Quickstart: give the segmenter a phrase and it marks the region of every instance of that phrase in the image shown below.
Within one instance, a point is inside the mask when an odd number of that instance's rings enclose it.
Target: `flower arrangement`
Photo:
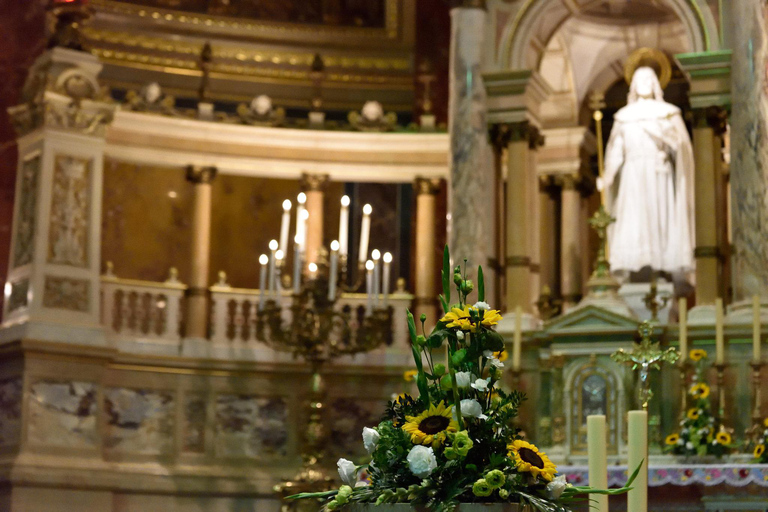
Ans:
[[[679,425],[681,430],[667,436],[665,440],[665,451],[678,455],[697,456],[712,455],[721,456],[729,452],[734,447],[731,435],[724,426],[720,425],[718,430],[715,429],[716,420],[711,411],[711,407],[709,398],[711,390],[706,381],[707,351],[700,349],[690,350],[689,357],[694,364],[694,374],[688,392],[691,403]]]
[[[760,437],[758,442],[755,446],[753,451],[754,461],[755,463],[764,464],[768,463],[768,417],[763,420],[763,426],[765,427]]]
[[[623,489],[603,490],[569,485],[543,450],[523,439],[513,421],[525,396],[519,391],[506,392],[499,386],[504,367],[504,339],[493,329],[502,316],[485,302],[482,267],[477,270],[477,297],[472,306],[469,297],[476,287],[459,265],[452,270],[447,246],[444,252],[442,276],[443,293],[439,298],[445,313],[431,332],[424,331],[425,315],[421,316],[421,335],[411,312],[408,319],[415,369],[404,374],[405,379],[416,383],[418,395],[401,394],[389,403],[381,421],[376,427],[362,430],[363,443],[371,458],[370,464],[360,466],[341,458],[337,464],[342,483],[340,488],[324,492],[298,494],[291,498],[319,498],[325,500],[324,510],[334,510],[351,503],[407,503],[424,506],[439,512],[449,511],[461,503],[517,503],[530,506],[540,512],[563,512],[572,503],[584,500],[589,493],[619,494],[627,491],[637,471]],[[451,284],[458,293],[457,302],[451,303]],[[443,355],[446,364],[441,363],[438,354]]]

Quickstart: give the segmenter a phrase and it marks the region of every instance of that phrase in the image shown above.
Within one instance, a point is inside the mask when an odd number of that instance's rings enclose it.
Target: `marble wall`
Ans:
[[[104,403],[106,419],[104,446],[106,450],[142,454],[162,455],[171,453],[173,449],[175,410],[174,395],[169,391],[117,388],[107,388],[104,393]]]
[[[22,381],[21,377],[14,377],[0,380],[0,448],[3,448],[18,445],[20,439],[21,431]]]
[[[97,426],[97,392],[95,383],[72,380],[64,381],[42,380],[31,385],[28,403],[29,425],[27,436],[28,442],[33,445],[72,448],[94,448],[98,447]]]

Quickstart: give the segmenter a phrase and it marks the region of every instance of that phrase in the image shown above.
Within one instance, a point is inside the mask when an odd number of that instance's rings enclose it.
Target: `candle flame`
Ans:
[[[318,268],[316,264],[317,263],[312,262],[310,264],[309,262],[308,268],[311,274],[316,272]]]
[[[261,265],[265,265],[267,264],[269,259],[267,255],[266,254],[262,254],[259,258],[259,262]]]
[[[372,207],[370,204],[366,204],[363,208],[363,214],[366,215],[370,215],[372,212]]]
[[[330,245],[332,251],[337,251],[340,249],[340,245],[338,241],[337,240],[333,240]]]
[[[287,199],[285,200],[284,200],[282,204],[284,211],[288,211],[291,209],[292,205],[291,201]]]
[[[350,199],[349,196],[345,195],[341,197],[341,205],[344,207],[348,207],[350,203]]]
[[[278,244],[277,240],[274,240],[274,239],[269,242],[269,249],[273,251],[277,250],[278,248]]]
[[[298,194],[297,199],[298,203],[302,205],[306,202],[306,194],[303,192],[302,192]]]
[[[281,250],[277,250],[275,254],[275,256],[276,260],[280,261],[281,260],[284,258],[284,252]]]
[[[392,254],[388,252],[386,252],[383,256],[383,261],[386,263],[391,263],[393,259]]]
[[[309,211],[307,210],[302,210],[301,215],[302,219],[305,220],[309,218]]]
[[[372,271],[374,267],[374,264],[372,260],[367,260],[365,266],[367,271]]]
[[[380,251],[378,249],[374,249],[371,253],[371,256],[374,261],[376,261],[380,259],[381,255]]]

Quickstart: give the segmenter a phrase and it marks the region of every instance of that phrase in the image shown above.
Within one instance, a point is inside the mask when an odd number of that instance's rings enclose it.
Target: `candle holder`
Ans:
[[[727,365],[724,363],[715,363],[714,366],[716,370],[716,383],[718,391],[718,407],[717,416],[720,421],[722,421],[725,415],[725,401],[724,378],[724,372]]]
[[[745,438],[748,442],[753,447],[758,443],[764,429],[762,422],[761,401],[761,388],[760,384],[761,378],[761,372],[764,365],[763,361],[751,361],[750,365],[752,369],[752,388],[753,400],[752,419],[751,426],[745,432]]]
[[[687,374],[691,365],[687,358],[684,354],[678,361],[676,366],[678,367],[680,377],[681,393],[681,402],[680,408],[679,421],[682,421],[685,417],[686,412],[688,408],[688,393]]]

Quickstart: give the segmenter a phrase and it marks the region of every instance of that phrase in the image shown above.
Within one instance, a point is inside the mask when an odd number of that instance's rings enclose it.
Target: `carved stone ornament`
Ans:
[[[47,259],[49,263],[87,268],[89,261],[88,257],[90,213],[90,178],[92,163],[90,159],[74,157],[66,155],[56,155],[54,162],[53,193],[51,203],[49,235]]]
[[[285,119],[285,109],[281,107],[275,108],[270,97],[266,95],[260,95],[252,99],[250,106],[242,103],[237,108],[238,119],[240,123],[258,126],[279,126],[283,124]]]
[[[382,105],[376,101],[368,101],[363,106],[360,112],[349,112],[348,116],[348,120],[352,127],[361,131],[389,131],[393,130],[397,122],[397,115],[393,112],[389,112],[385,114]]]
[[[143,87],[139,92],[131,90],[126,94],[124,108],[131,111],[155,113],[164,115],[173,116],[180,115],[175,108],[175,99],[173,96],[164,94],[160,85],[155,81]]]

